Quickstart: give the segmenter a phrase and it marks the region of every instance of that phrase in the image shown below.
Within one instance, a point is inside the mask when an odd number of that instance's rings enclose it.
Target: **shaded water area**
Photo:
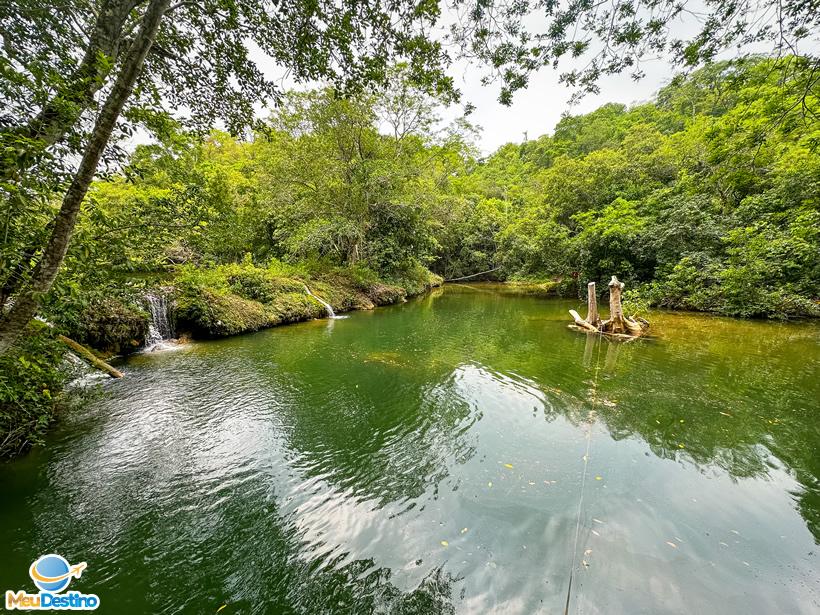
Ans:
[[[34,590],[26,570],[35,557],[52,551],[89,566],[71,588],[100,595],[102,613],[216,613],[304,613],[563,613],[572,569],[571,613],[818,613],[820,609],[820,420],[820,329],[817,325],[751,322],[688,314],[652,314],[654,338],[619,344],[567,330],[569,302],[516,295],[488,285],[451,286],[400,306],[351,314],[347,320],[315,321],[133,358],[124,363],[125,379],[104,383],[105,395],[63,417],[44,449],[0,467],[1,588]]]

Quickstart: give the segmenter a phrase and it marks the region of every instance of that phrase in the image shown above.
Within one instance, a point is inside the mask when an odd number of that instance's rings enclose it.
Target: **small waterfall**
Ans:
[[[161,293],[150,292],[145,294],[145,299],[148,305],[151,316],[151,321],[149,324],[149,331],[145,341],[145,349],[152,350],[162,345],[164,341],[171,340],[174,336],[174,332],[171,325],[170,312],[167,296]]]
[[[303,284],[305,290],[307,294],[315,299],[325,307],[327,314],[328,318],[335,319],[337,317],[331,305],[319,297],[313,294],[307,286]]]

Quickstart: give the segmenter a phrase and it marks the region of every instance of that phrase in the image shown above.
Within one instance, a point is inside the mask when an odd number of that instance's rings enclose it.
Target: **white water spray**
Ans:
[[[308,287],[303,284],[305,290],[307,294],[315,299],[324,306],[327,313],[328,318],[333,319],[338,318],[335,313],[331,305],[319,297],[312,293]]]
[[[150,292],[145,294],[145,299],[148,305],[151,316],[151,321],[149,324],[149,331],[145,341],[145,350],[153,350],[163,346],[163,342],[170,340],[174,338],[174,332],[171,324],[170,311],[166,294],[161,293]]]

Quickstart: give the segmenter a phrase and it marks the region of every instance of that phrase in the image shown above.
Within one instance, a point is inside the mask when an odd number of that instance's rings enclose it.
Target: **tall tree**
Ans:
[[[138,124],[161,131],[169,109],[188,109],[187,123],[203,129],[220,120],[236,132],[254,121],[254,103],[277,98],[278,90],[251,58],[255,47],[300,80],[326,79],[343,92],[383,82],[393,61],[407,61],[414,79],[434,90],[445,91],[453,87],[441,70],[446,57],[440,46],[425,35],[440,14],[436,2],[327,0],[178,1],[164,0],[58,0],[55,7],[28,0],[0,5],[0,35],[4,52],[0,60],[0,96],[5,110],[0,117],[0,195],[7,210],[4,243],[12,242],[13,250],[4,249],[0,271],[5,296],[13,294],[13,303],[0,317],[0,354],[12,345],[36,311],[38,300],[51,287],[65,256],[80,207],[101,161],[114,154],[111,137],[129,133]],[[61,193],[61,205],[38,238],[14,245],[8,231],[14,218],[47,207],[47,197]]]

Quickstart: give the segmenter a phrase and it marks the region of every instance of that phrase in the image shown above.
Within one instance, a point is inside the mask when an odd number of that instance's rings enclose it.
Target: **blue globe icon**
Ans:
[[[70,567],[67,561],[62,556],[54,554],[49,554],[41,557],[31,566],[31,575],[34,582],[38,589],[42,591],[55,592],[61,592],[69,585],[71,578],[69,574]],[[51,582],[44,581],[43,579],[58,579]]]

